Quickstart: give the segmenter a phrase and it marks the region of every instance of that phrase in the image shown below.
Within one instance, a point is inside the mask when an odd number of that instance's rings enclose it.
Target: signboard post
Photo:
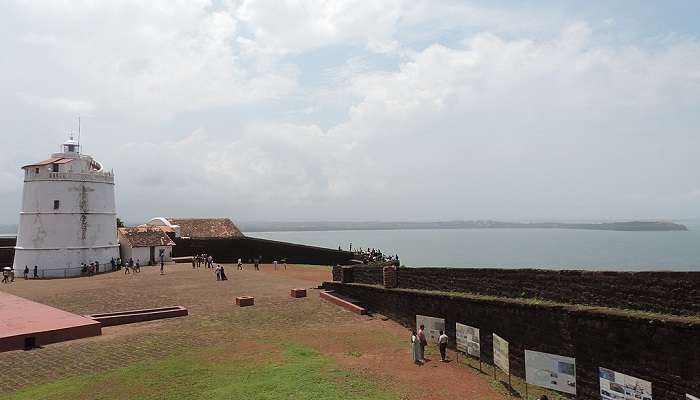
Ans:
[[[436,344],[439,342],[440,331],[445,331],[445,321],[443,318],[429,317],[431,316],[416,315],[416,328],[419,329],[420,325],[425,325],[425,330],[426,340],[427,340]]]
[[[467,355],[475,357],[479,359],[479,370],[481,371],[480,342],[480,336],[479,329],[474,327],[458,323],[456,323],[456,339],[458,354],[461,352]]]
[[[493,346],[494,372],[494,379],[496,375],[495,368],[496,366],[506,373],[510,375],[509,366],[509,343],[498,335],[493,332]]]
[[[603,400],[652,400],[652,384],[648,381],[638,378],[626,375],[603,367],[599,367],[600,389],[600,395]]]
[[[576,367],[574,358],[529,350],[525,350],[526,383],[571,394],[576,394]]]

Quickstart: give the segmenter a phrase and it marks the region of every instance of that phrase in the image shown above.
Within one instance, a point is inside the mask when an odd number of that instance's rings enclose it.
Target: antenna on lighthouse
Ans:
[[[81,136],[81,120],[79,115],[78,118],[78,138],[77,143],[78,141],[78,146],[80,146]]]

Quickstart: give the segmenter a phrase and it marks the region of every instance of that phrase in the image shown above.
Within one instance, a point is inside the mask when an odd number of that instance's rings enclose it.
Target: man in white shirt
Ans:
[[[441,361],[444,362],[446,361],[446,350],[449,338],[448,337],[443,331],[440,331],[440,335],[438,340],[440,353],[441,357]]]

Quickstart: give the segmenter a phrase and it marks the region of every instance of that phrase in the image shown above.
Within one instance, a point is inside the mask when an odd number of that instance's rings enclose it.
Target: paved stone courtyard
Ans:
[[[91,373],[129,365],[136,362],[160,358],[186,351],[196,351],[208,357],[222,357],[211,349],[221,345],[259,346],[265,342],[292,341],[312,347],[335,360],[341,367],[370,376],[374,380],[400,390],[408,398],[446,398],[458,395],[476,399],[500,399],[505,397],[492,388],[488,379],[469,369],[450,363],[431,362],[420,368],[411,364],[407,345],[408,334],[405,328],[376,316],[359,316],[319,299],[319,292],[316,288],[322,281],[332,279],[329,268],[305,266],[289,266],[289,270],[274,271],[272,265],[264,265],[259,273],[248,264],[245,271],[237,271],[235,265],[225,265],[229,281],[217,282],[212,269],[201,268],[193,270],[189,264],[166,265],[166,274],[161,276],[157,267],[143,267],[141,273],[126,275],[122,272],[65,280],[25,281],[21,278],[13,284],[0,287],[4,291],[75,313],[86,314],[142,308],[182,305],[189,309],[189,316],[185,317],[104,328],[102,336],[50,345],[37,350],[0,353],[0,368],[4,378],[0,380],[0,395],[31,385],[49,382],[60,378]],[[255,307],[235,307],[235,296],[250,295],[255,296]],[[308,298],[295,299],[289,296],[290,288],[308,288]],[[434,389],[435,383],[447,382],[451,385],[440,384],[440,390]]]

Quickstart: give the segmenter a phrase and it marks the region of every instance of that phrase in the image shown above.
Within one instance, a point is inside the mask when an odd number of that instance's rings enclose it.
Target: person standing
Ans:
[[[192,263],[192,268],[195,269],[196,267],[196,261],[195,256],[193,256],[191,261]]]
[[[449,339],[447,335],[442,331],[440,331],[440,335],[438,340],[440,353],[441,357],[441,361],[444,362],[446,361],[446,350],[448,343]]]
[[[421,363],[425,363],[425,348],[427,345],[427,340],[424,331],[424,325],[421,324],[417,335],[419,340],[420,346],[420,350],[419,354]]]
[[[2,274],[3,276],[2,283],[9,283],[9,269],[3,269],[3,273]]]
[[[219,265],[218,264],[215,270],[216,278],[217,281],[219,281],[221,280],[221,266]]]
[[[259,259],[255,258],[257,259],[254,259],[254,269],[257,271],[261,270],[259,268]]]
[[[164,261],[162,257],[161,256],[160,265],[160,274],[163,275],[164,275]]]
[[[285,257],[284,259],[282,259],[283,266],[285,271],[287,270],[287,262]]]
[[[413,362],[418,365],[421,365],[420,346],[420,342],[417,335],[415,330],[412,331],[411,340],[411,353]]]
[[[25,265],[24,274],[24,279],[27,280],[28,280],[28,276],[30,271],[27,265]]]
[[[242,263],[242,259],[240,258],[238,258],[237,268],[242,271],[243,270]]]
[[[273,261],[274,269],[276,272],[278,269],[278,261],[276,260]]]
[[[34,279],[38,279],[39,278],[38,273],[38,267],[36,264],[33,269],[33,277]]]
[[[140,259],[137,259],[136,264],[134,270],[135,273],[140,273]]]
[[[226,274],[225,276],[224,268],[223,266],[219,266],[220,270],[220,274],[222,282],[227,280]]]

